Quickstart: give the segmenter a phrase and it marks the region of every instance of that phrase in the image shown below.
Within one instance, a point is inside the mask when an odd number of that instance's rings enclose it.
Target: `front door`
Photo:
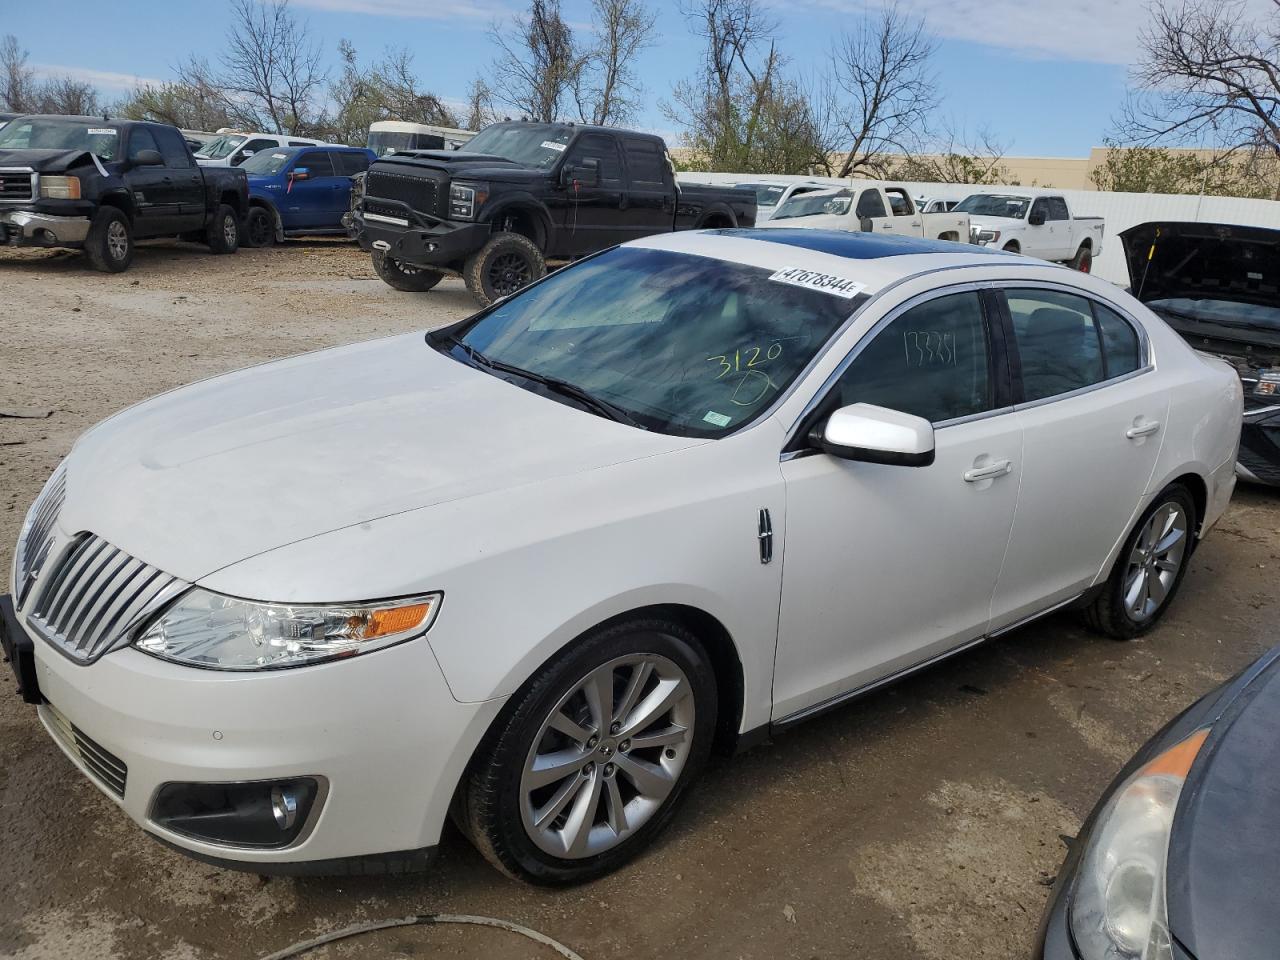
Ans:
[[[136,126],[130,129],[126,155],[126,169],[122,177],[132,197],[134,208],[134,233],[136,237],[159,236],[178,232],[179,208],[171,171],[162,165],[140,165],[137,160],[144,151],[160,152],[159,144],[147,126]]]
[[[285,230],[322,228],[337,220],[341,213],[334,213],[340,201],[349,198],[350,179],[336,175],[330,153],[325,150],[317,149],[302,152],[296,157],[287,176],[286,192],[282,200],[282,217]]]
[[[581,167],[588,158],[598,162],[598,183],[592,187],[572,179],[567,179],[563,186],[565,204],[561,209],[565,251],[571,257],[583,256],[607,248],[630,238],[630,230],[624,223],[626,194],[623,169],[615,139],[609,135],[592,133],[580,136],[567,153],[563,169]]]
[[[984,634],[1018,499],[1023,443],[1021,423],[1006,405],[1007,389],[989,332],[998,317],[990,317],[976,288],[931,294],[908,303],[860,344],[824,402],[828,410],[860,401],[925,417],[935,424],[936,461],[922,468],[847,461],[816,452],[804,452],[782,463],[787,499],[783,585],[774,686],[774,720],[782,720],[944,653]]]
[[[1054,222],[1049,219],[1049,203],[1047,198],[1042,197],[1034,200],[1030,209],[1026,226],[1027,242],[1022,244],[1022,253],[1048,260],[1057,260],[1060,254],[1055,232]],[[1044,221],[1038,224],[1031,222],[1031,217],[1042,217]]]

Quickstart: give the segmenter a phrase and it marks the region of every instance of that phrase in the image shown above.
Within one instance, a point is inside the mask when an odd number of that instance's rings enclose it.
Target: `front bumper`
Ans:
[[[25,210],[0,210],[0,242],[11,246],[78,247],[83,245],[91,225],[88,217],[70,216],[60,216]]]
[[[39,691],[46,702],[37,711],[53,739],[80,770],[142,828],[166,844],[207,862],[265,873],[389,872],[424,860],[438,840],[456,786],[475,747],[502,703],[460,704],[451,695],[425,637],[341,662],[253,674],[209,671],[168,663],[126,647],[86,666],[73,662],[33,636]],[[289,847],[255,848],[202,841],[166,829],[152,817],[158,790],[166,783],[240,783],[293,777],[319,778],[325,788],[306,831]]]
[[[1251,410],[1246,408],[1243,419],[1237,467],[1237,471],[1242,478],[1253,482],[1280,486],[1280,404],[1272,406],[1260,407]]]
[[[363,205],[352,214],[352,228],[362,250],[380,249],[394,259],[411,265],[441,267],[459,263],[472,253],[480,249],[489,238],[491,227],[489,223],[455,222],[448,221],[429,223],[419,217],[405,205],[376,199],[380,212],[368,212]]]

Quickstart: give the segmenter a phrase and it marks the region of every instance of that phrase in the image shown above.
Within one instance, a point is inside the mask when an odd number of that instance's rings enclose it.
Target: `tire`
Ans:
[[[1092,254],[1090,249],[1087,245],[1082,245],[1069,263],[1070,268],[1085,273],[1090,273],[1092,265]]]
[[[84,250],[91,267],[99,272],[119,273],[129,268],[134,255],[134,244],[130,222],[123,212],[113,207],[102,207],[95,217],[85,241]]]
[[[206,232],[206,242],[211,251],[218,255],[233,254],[238,250],[240,241],[240,223],[235,211],[230,205],[222,204],[218,208]]]
[[[253,206],[250,210],[245,222],[244,233],[244,246],[252,248],[259,248],[273,245],[276,240],[274,218],[267,208],[260,206]]]
[[[372,261],[375,271],[382,280],[395,289],[407,292],[427,292],[443,279],[443,273],[428,268],[414,266],[387,256],[381,251],[374,250],[371,254]]]
[[[510,701],[481,744],[464,779],[455,818],[485,858],[510,877],[542,885],[567,885],[591,880],[613,871],[639,854],[668,823],[707,761],[715,731],[718,700],[713,670],[697,638],[684,627],[662,619],[631,620],[599,629],[575,643],[533,677]],[[538,776],[538,759],[556,755],[570,757],[550,773]],[[612,700],[607,709],[592,706],[584,689],[607,691]],[[655,707],[641,720],[639,707],[651,702]],[[685,691],[673,699],[657,691],[660,685],[670,692]],[[631,741],[643,738],[658,742],[642,747]],[[550,819],[536,824],[539,813]]]
[[[1015,254],[1021,254],[1020,247],[1016,242],[1009,242],[1001,249],[1005,252],[1009,252]]]
[[[481,306],[489,306],[497,300],[513,293],[545,275],[547,271],[542,253],[534,243],[522,235],[509,232],[500,232],[492,236],[480,250],[468,257],[464,264],[463,277],[468,289]]]
[[[1143,514],[1126,540],[1103,590],[1084,611],[1086,623],[1095,631],[1118,640],[1129,640],[1147,633],[1162,618],[1181,584],[1191,555],[1198,518],[1194,499],[1186,487],[1176,483],[1162,491]],[[1152,532],[1162,532],[1152,544]],[[1180,527],[1180,536],[1170,539]]]

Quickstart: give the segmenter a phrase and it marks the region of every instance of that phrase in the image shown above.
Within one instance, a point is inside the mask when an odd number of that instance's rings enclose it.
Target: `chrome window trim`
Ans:
[[[1071,399],[1081,396],[1154,372],[1156,367],[1149,364],[1143,367],[1125,374],[1082,387],[1066,393],[1058,394],[1048,397],[1015,405],[1013,409],[1017,411],[1029,410],[1049,404]]]

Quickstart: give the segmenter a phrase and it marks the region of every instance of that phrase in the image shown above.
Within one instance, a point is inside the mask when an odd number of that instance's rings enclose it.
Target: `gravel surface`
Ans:
[[[0,678],[0,957],[34,958],[255,958],[349,923],[421,913],[481,914],[514,920],[560,940],[589,960],[663,958],[1007,958],[1027,955],[1048,887],[1064,852],[1057,835],[1073,833],[1119,765],[1166,720],[1275,642],[1280,496],[1242,487],[1225,519],[1196,553],[1179,597],[1161,627],[1139,643],[1120,644],[1096,638],[1065,614],[1033,625],[800,728],[739,758],[716,762],[679,819],[652,852],[614,876],[582,888],[556,892],[520,886],[500,877],[451,829],[429,874],[391,879],[262,879],[197,864],[151,841],[70,765],[16,695],[6,667]],[[345,244],[316,242],[213,258],[204,248],[179,244],[143,245],[130,272],[112,277],[88,272],[78,255],[0,252],[3,342],[0,346],[0,409],[30,415],[0,418],[0,568],[7,573],[22,514],[79,432],[129,403],[203,377],[276,357],[436,325],[475,309],[458,280],[423,295],[396,293],[376,279],[365,256]],[[310,953],[310,958],[552,958],[553,952],[496,930],[415,926]]]

